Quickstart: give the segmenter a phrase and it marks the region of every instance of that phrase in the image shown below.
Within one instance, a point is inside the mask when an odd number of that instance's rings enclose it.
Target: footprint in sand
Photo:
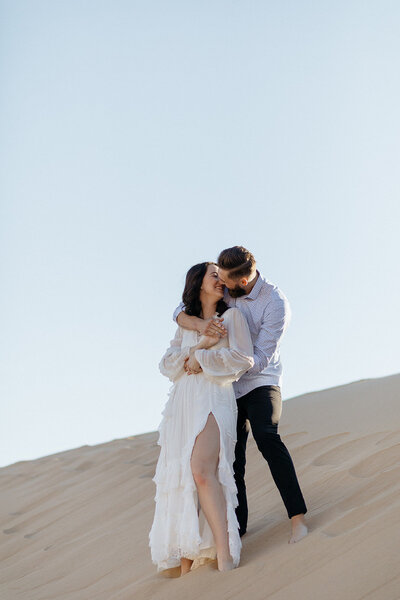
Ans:
[[[157,461],[157,458],[156,460],[153,460],[146,462],[141,463],[142,466],[147,466],[145,467],[152,466],[156,465]]]
[[[389,442],[389,441],[394,442],[400,442],[400,430],[396,430],[398,431],[393,431],[384,436],[382,439],[377,442],[376,441],[376,445]]]
[[[91,461],[84,461],[74,468],[75,472],[76,471],[82,472],[87,470],[92,467],[94,463]]]
[[[349,434],[347,431],[342,433],[336,434],[317,439],[302,445],[293,447],[290,447],[290,451],[293,456],[298,463],[304,460],[308,463],[310,456],[314,456],[324,450],[328,447],[332,445],[344,436],[348,436]],[[287,440],[287,436],[284,439],[285,443]],[[290,446],[290,440],[288,445]]]
[[[380,472],[390,470],[400,464],[400,444],[395,444],[395,445],[375,453],[367,457],[360,461],[349,470],[349,473],[355,477],[370,477]]]
[[[393,489],[398,487],[400,479],[400,466],[392,468],[390,471],[384,470],[379,472],[374,476],[363,481],[361,480],[359,485],[355,491],[352,491],[356,486],[349,487],[350,495],[344,498],[335,504],[335,508],[343,513],[360,506],[366,504],[376,497],[380,496],[391,491]]]
[[[20,531],[20,527],[19,526],[16,526],[6,529],[3,530],[3,533],[8,534],[12,534],[17,533]],[[35,531],[31,533],[29,533],[24,535],[24,538],[28,538],[28,539],[34,536],[39,532]]]
[[[91,461],[85,461],[75,466],[69,466],[63,467],[63,470],[69,472],[83,472],[89,469],[95,464]]]
[[[365,525],[366,522],[379,516],[395,503],[397,504],[399,495],[398,490],[395,491],[366,505],[355,508],[345,515],[332,523],[321,532],[328,537],[335,537],[344,534],[357,528]]]
[[[135,458],[127,461],[123,461],[125,465],[126,464],[132,464],[140,466],[149,467],[154,467],[156,464],[158,459],[146,460],[148,461],[143,462],[143,457],[137,457]]]
[[[287,434],[283,434],[286,442],[292,443],[293,441],[297,441],[297,439],[303,437],[303,436],[308,434],[308,432],[306,431],[303,431],[299,432],[291,433]]]
[[[8,529],[4,529],[3,532],[3,533],[7,534],[11,534],[16,533],[19,531],[19,528],[15,526]]]
[[[377,437],[381,438],[382,432],[371,434],[360,438],[343,443],[324,453],[316,457],[311,464],[315,466],[336,465],[341,465],[345,461],[354,458],[354,455],[370,447],[372,443],[376,441]]]

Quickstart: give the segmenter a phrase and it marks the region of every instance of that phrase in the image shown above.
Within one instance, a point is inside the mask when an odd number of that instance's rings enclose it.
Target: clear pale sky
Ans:
[[[176,329],[171,316],[181,297],[186,270],[197,262],[216,259],[220,249],[239,244],[252,250],[262,275],[279,286],[289,299],[293,318],[281,345],[284,399],[360,379],[399,373],[400,59],[400,6],[396,1],[223,1],[217,2],[39,1],[0,1],[0,227],[1,259],[0,324],[1,466],[88,444],[94,444],[157,429],[171,383],[158,372],[158,363]]]

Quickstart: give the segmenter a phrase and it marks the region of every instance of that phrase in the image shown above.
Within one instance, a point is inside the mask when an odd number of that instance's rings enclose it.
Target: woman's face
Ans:
[[[221,282],[219,278],[218,271],[218,267],[215,265],[208,265],[207,270],[204,276],[201,288],[202,293],[207,294],[219,300],[224,296],[224,286]]]

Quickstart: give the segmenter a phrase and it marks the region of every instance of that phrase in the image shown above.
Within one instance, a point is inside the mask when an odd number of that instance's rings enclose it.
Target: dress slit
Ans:
[[[222,438],[221,428],[218,422],[218,420],[216,416],[212,410],[211,410],[207,413],[205,421],[201,428],[196,434],[194,438],[193,444],[190,456],[190,460],[191,460],[193,451],[197,438],[204,430],[207,424],[208,419],[210,414],[212,414],[214,418],[218,428],[219,432],[219,441],[220,449],[219,447],[218,465],[217,467],[218,469],[221,452],[222,444],[223,441]]]
[[[191,452],[189,463],[191,462],[192,455],[195,444],[198,436],[205,428],[207,424],[210,414],[212,414],[215,420],[218,429],[219,435],[219,447],[218,460],[215,473],[216,478],[221,487],[222,493],[224,497],[225,511],[225,516],[227,525],[228,527],[228,511],[227,498],[224,489],[224,484],[221,480],[220,473],[221,456],[222,456],[224,446],[222,436],[221,428],[217,418],[212,409],[206,414],[206,419],[202,427],[196,435],[194,441]],[[197,487],[193,478],[193,482],[195,486],[197,502],[197,512],[199,516],[200,514],[201,506],[197,489]],[[231,548],[229,528],[227,529],[228,541],[228,547]],[[193,476],[190,463],[190,469],[192,477]],[[203,510],[202,512],[206,520],[206,517]],[[230,551],[232,560],[233,559],[232,552]]]

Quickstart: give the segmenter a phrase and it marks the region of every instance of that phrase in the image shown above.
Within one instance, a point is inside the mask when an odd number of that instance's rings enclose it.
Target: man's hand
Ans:
[[[200,335],[204,335],[213,337],[217,336],[219,337],[224,337],[227,333],[226,329],[222,323],[223,317],[216,319],[211,318],[201,321],[198,326],[198,331]]]

